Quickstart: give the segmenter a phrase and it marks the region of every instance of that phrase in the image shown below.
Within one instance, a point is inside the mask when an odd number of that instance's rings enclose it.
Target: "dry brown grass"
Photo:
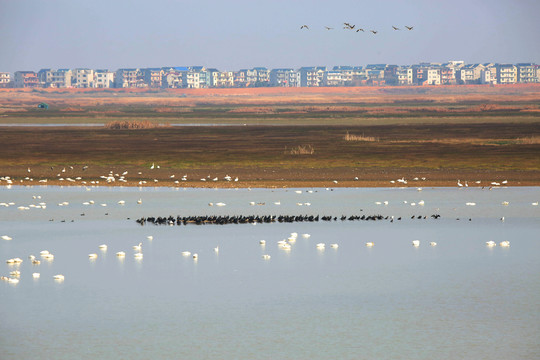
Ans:
[[[517,141],[518,143],[523,144],[531,145],[535,144],[540,144],[540,136],[530,136],[532,137],[518,138]]]
[[[156,124],[150,121],[131,121],[112,121],[106,124],[105,128],[113,130],[130,130],[149,129],[167,127],[171,125]]]
[[[366,136],[364,134],[360,135],[354,135],[350,134],[347,130],[346,136],[345,134],[344,139],[346,141],[354,141],[373,142],[378,142],[379,140],[379,138],[378,137]]]
[[[311,145],[301,145],[294,147],[288,151],[289,154],[296,155],[310,155],[314,154],[315,150],[313,146]]]

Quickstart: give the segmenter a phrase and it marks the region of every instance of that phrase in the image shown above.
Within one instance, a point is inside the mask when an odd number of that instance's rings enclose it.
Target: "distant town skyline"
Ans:
[[[42,68],[103,68],[107,69],[194,65],[227,69],[238,69],[262,66],[269,68],[369,64],[383,63],[400,65],[457,60],[473,63],[495,62],[500,63],[540,62],[540,49],[538,45],[540,2],[533,0],[482,0],[442,2],[427,0],[398,1],[392,0],[378,2],[341,0],[333,1],[233,0],[225,2],[212,0],[103,1],[84,2],[77,0],[0,0],[0,71],[38,70]],[[343,22],[356,25],[355,30],[343,29]],[[413,30],[406,30],[404,26],[414,26]],[[303,25],[308,25],[309,29],[299,29]],[[361,26],[366,32],[356,32]],[[376,29],[377,35],[368,31]]]

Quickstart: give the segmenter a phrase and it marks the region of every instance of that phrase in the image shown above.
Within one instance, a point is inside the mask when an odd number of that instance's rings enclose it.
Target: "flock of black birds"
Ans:
[[[137,223],[141,225],[151,224],[156,225],[177,225],[177,226],[190,224],[199,225],[204,225],[211,224],[215,225],[238,224],[273,223],[317,222],[322,221],[330,222],[333,221],[376,221],[385,220],[394,221],[394,216],[384,216],[380,215],[354,215],[348,216],[342,215],[339,217],[335,216],[303,215],[253,215],[217,216],[213,215],[195,216],[175,216],[153,217],[143,217],[136,220]],[[427,219],[428,217],[424,215],[412,216],[411,219]],[[434,214],[429,217],[435,219],[441,218],[439,214]],[[403,220],[399,216],[396,220]]]
[[[343,29],[348,30],[354,31],[358,33],[359,32],[364,32],[366,31],[362,28],[356,28],[356,24],[351,24],[347,22],[343,22]],[[310,29],[308,25],[303,25],[299,28],[302,30],[308,30]],[[409,31],[413,30],[414,26],[405,26],[405,28]],[[395,26],[391,26],[394,31],[398,31],[402,29]],[[327,30],[334,30],[334,27],[325,26],[323,27]],[[368,31],[376,35],[379,31],[377,30],[370,30]]]

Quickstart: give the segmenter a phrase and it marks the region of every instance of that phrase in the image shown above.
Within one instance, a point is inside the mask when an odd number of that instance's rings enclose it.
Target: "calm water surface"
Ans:
[[[540,207],[531,204],[540,200],[540,187],[492,189],[417,188],[252,190],[227,190],[148,188],[20,187],[0,188],[0,202],[14,205],[0,207],[0,235],[9,235],[13,240],[0,240],[0,275],[9,276],[10,271],[20,270],[20,283],[0,282],[0,359],[52,358],[57,359],[492,359],[536,359],[540,357]],[[394,216],[394,220],[242,225],[139,226],[134,220],[143,216],[198,215],[209,214],[248,215],[253,214],[374,215]],[[39,257],[40,250],[48,250],[56,256],[52,262],[41,259],[41,265],[32,265],[29,254]],[[281,250],[276,242],[288,238],[291,231],[299,234],[290,251]],[[485,246],[487,241],[510,241],[510,248]],[[142,242],[143,260],[135,260],[133,246]],[[17,257],[24,259],[20,266],[8,265],[4,260]],[[199,254],[198,260],[180,255],[183,250]],[[57,273],[65,276],[63,283],[52,279]],[[98,249],[100,243],[109,245],[106,253]],[[118,250],[127,253],[123,260],[115,255]],[[97,260],[89,260],[88,253],[98,253]],[[325,250],[316,249],[316,243],[326,243]],[[364,245],[368,240],[376,243],[371,249]],[[440,220],[430,219],[431,214],[441,214]],[[42,274],[38,280],[31,277],[34,271]],[[414,239],[420,240],[420,247],[410,245]],[[32,207],[46,202],[46,209]],[[222,201],[226,206],[207,206]]]

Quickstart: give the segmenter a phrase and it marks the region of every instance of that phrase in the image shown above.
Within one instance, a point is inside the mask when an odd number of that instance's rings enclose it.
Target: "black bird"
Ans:
[[[364,32],[364,29],[360,28],[355,31],[357,32],[361,31]]]
[[[400,29],[394,26],[391,27],[395,30],[400,30]]]
[[[408,27],[410,26],[404,26],[408,29],[407,30],[411,31],[409,30],[413,30],[413,26]]]
[[[303,28],[308,29],[310,28],[306,25],[303,25],[299,28],[301,29],[305,29]]]
[[[325,25],[326,30],[332,30],[333,28],[326,26]]]
[[[371,30],[369,31],[373,33],[373,34],[377,34],[378,32],[379,31]]]

